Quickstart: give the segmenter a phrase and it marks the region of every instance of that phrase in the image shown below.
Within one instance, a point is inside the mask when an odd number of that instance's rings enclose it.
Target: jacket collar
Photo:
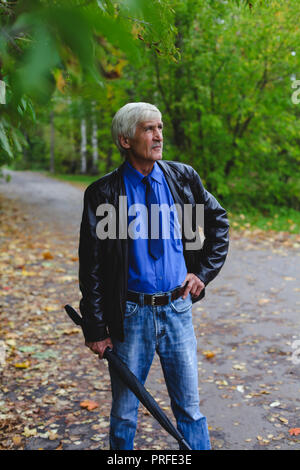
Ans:
[[[178,176],[177,174],[175,178],[174,172],[172,172],[172,168],[168,165],[168,162],[161,160],[157,162],[159,166],[162,170],[163,171],[168,184],[175,203],[179,204],[183,207],[183,200],[182,195],[180,198],[180,194],[184,193],[183,192],[183,183],[182,179],[179,174]]]

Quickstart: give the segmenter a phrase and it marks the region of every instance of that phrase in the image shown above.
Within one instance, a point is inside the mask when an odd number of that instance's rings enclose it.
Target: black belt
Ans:
[[[152,294],[143,294],[144,298],[144,304],[146,305],[159,306],[167,305],[170,301],[175,300],[182,296],[184,291],[184,287],[179,287],[170,292],[170,293],[156,294],[150,295]],[[140,293],[131,291],[127,291],[127,300],[140,304]],[[170,300],[170,295],[171,294],[171,298]]]

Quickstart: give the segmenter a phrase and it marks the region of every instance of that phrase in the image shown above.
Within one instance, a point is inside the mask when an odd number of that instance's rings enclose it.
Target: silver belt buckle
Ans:
[[[155,299],[155,298],[160,297],[162,297],[166,295],[167,294],[163,293],[161,294],[153,295],[151,299],[151,306],[156,306]]]

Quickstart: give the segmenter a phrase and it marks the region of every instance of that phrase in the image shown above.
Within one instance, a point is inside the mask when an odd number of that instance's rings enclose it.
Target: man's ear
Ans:
[[[120,144],[124,149],[128,149],[132,146],[130,146],[129,138],[122,135],[120,135],[118,136]]]

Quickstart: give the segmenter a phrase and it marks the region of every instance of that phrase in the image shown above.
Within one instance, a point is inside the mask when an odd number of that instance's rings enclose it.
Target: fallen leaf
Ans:
[[[81,331],[77,328],[71,328],[73,329],[68,329],[63,331],[62,334],[65,335],[69,335],[81,333],[79,332]]]
[[[99,405],[97,402],[89,400],[85,400],[81,402],[80,405],[83,408],[87,408],[89,412],[90,411],[91,411],[100,406]]]
[[[22,269],[22,275],[25,276],[36,276],[36,272],[32,271],[27,271],[26,269]]]
[[[244,370],[245,368],[245,366],[240,364],[236,364],[232,366],[234,369],[239,370]]]
[[[13,440],[14,445],[18,446],[21,445],[22,441],[22,437],[20,436],[13,436],[12,440]]]
[[[263,305],[268,303],[272,300],[265,298],[263,298],[258,301],[259,305]]]
[[[31,437],[36,435],[37,434],[37,430],[35,429],[29,429],[29,428],[25,426],[23,433],[24,436],[27,437]]]
[[[55,311],[56,311],[60,309],[61,308],[57,305],[48,305],[43,308],[48,312]]]
[[[43,253],[43,258],[46,259],[53,259],[53,255],[48,251],[44,252]]]
[[[29,367],[30,365],[30,361],[26,361],[22,363],[16,363],[15,362],[14,367],[19,368],[20,368],[24,369]]]
[[[205,357],[206,359],[210,359],[214,357],[215,357],[215,353],[212,351],[203,351],[202,353]]]
[[[76,281],[78,279],[75,276],[67,275],[63,276],[62,276],[58,278],[57,277],[57,281],[64,282]]]
[[[292,428],[289,430],[289,434],[291,435],[295,435],[296,436],[300,434],[300,428]]]
[[[52,430],[54,431],[50,431],[49,434],[49,440],[56,440],[58,438],[57,434],[57,430]]]
[[[279,417],[279,420],[285,424],[288,424],[288,420],[287,419],[283,417]]]

